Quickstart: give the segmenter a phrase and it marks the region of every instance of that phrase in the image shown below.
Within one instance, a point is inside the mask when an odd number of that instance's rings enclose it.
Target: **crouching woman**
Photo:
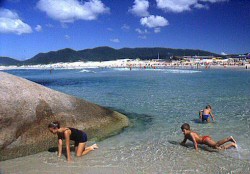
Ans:
[[[63,140],[65,139],[66,141],[66,146],[67,158],[68,162],[71,162],[72,160],[70,149],[70,140],[74,141],[75,142],[74,144],[76,156],[79,157],[85,155],[91,151],[98,148],[99,147],[95,144],[92,144],[94,145],[88,147],[86,146],[87,138],[87,134],[84,132],[80,130],[74,128],[68,127],[60,127],[60,123],[56,121],[55,122],[51,122],[48,126],[49,129],[51,133],[56,134],[57,134],[58,138],[58,157],[61,157],[62,153]]]

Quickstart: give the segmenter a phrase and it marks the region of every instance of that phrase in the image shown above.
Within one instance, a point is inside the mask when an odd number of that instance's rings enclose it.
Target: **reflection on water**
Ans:
[[[138,70],[96,69],[91,69],[94,73],[77,70],[63,70],[53,71],[52,75],[44,71],[19,71],[11,72],[46,86],[90,101],[111,108],[127,115],[133,124],[122,133],[99,142],[99,149],[79,159],[74,158],[74,163],[66,166],[65,157],[58,159],[55,152],[47,152],[3,162],[2,166],[11,173],[18,167],[22,171],[34,172],[34,169],[28,166],[32,164],[40,170],[35,171],[39,173],[49,173],[55,171],[59,171],[63,173],[76,173],[81,170],[97,173],[100,169],[107,173],[230,173],[250,173],[250,128],[250,112],[249,108],[250,100],[250,75],[248,71],[213,70],[205,71],[181,70]],[[199,146],[199,152],[195,152],[192,143],[188,142],[186,147],[179,145],[183,138],[180,127],[185,122],[189,123],[192,129],[203,135],[211,135],[216,141],[232,135],[237,141],[240,148],[219,152],[205,146]],[[209,124],[201,124],[197,121],[198,117],[198,111],[207,105],[211,104],[214,111],[216,122]]]

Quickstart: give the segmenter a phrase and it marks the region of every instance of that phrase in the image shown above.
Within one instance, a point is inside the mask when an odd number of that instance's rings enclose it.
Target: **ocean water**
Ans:
[[[58,159],[55,153],[45,152],[29,156],[1,162],[0,169],[5,173],[52,173],[56,171],[63,173],[78,173],[83,170],[89,173],[250,173],[250,70],[232,70],[228,69],[208,70],[150,69],[145,70],[137,69],[118,69],[93,69],[71,70],[53,70],[51,74],[48,70],[11,70],[7,72],[30,80],[48,87],[118,111],[128,116],[131,122],[131,126],[118,135],[109,138],[98,143],[99,149],[79,159],[75,159],[73,164],[67,165],[65,157]],[[238,143],[238,149],[231,149],[219,152],[204,146],[199,147],[199,152],[195,151],[191,142],[187,142],[188,148],[178,145],[184,139],[180,127],[184,123],[190,123],[191,129],[203,135],[211,135],[216,141],[232,135]],[[212,105],[216,121],[209,124],[202,124],[197,122],[199,110],[203,108],[208,104]]]

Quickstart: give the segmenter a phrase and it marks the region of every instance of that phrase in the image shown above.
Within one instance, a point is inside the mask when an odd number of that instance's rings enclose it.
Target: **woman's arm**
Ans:
[[[61,157],[62,153],[62,139],[58,139],[58,157]]]
[[[70,150],[70,130],[66,130],[64,133],[66,142],[66,148],[67,154],[67,158],[69,162],[72,161]]]

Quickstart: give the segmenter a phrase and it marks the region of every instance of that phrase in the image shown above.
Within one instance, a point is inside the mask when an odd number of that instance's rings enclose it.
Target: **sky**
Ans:
[[[76,50],[81,50],[103,46],[108,46],[117,49],[127,47],[131,48],[142,47],[158,47],[188,49],[198,49],[208,51],[219,54],[242,54],[250,52],[250,0],[0,0],[0,56],[10,57],[19,60],[24,60],[29,59],[39,53],[45,53],[51,51],[55,51],[66,48],[70,48]]]

